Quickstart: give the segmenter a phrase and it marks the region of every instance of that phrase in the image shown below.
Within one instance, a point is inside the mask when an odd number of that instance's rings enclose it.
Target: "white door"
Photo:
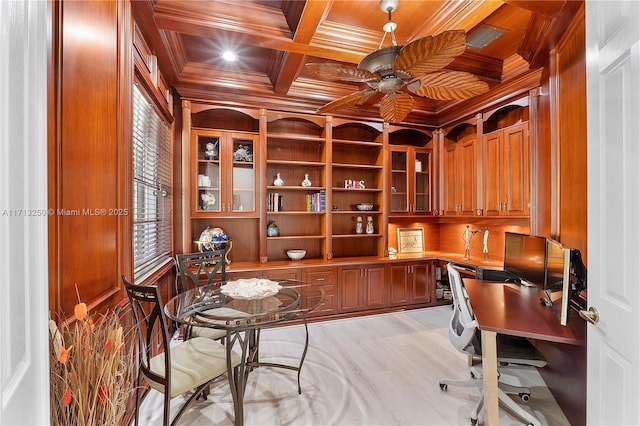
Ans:
[[[593,325],[588,325],[587,376],[587,423],[591,425],[640,425],[640,281],[637,275],[640,261],[640,2],[634,1],[617,2],[588,0],[586,4],[586,38],[588,133],[588,304],[599,312],[599,320]]]
[[[47,1],[0,0],[0,290],[2,294],[0,301],[0,425],[49,425],[49,389],[47,305],[48,285],[47,262],[47,67],[47,32],[46,19]]]

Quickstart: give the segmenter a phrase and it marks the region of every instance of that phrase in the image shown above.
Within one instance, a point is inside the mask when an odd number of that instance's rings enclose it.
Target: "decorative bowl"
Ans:
[[[301,250],[298,249],[294,250],[289,250],[286,252],[288,257],[292,260],[299,260],[303,258],[306,254],[306,250]]]
[[[373,209],[373,203],[358,203],[360,204],[356,204],[356,206],[357,210],[364,211],[369,211]]]

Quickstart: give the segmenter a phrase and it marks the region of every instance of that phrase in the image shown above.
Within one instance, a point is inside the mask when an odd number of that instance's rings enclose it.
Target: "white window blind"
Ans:
[[[134,282],[139,282],[171,257],[172,222],[171,213],[172,198],[169,126],[162,119],[137,85],[134,85],[133,142],[133,236]]]

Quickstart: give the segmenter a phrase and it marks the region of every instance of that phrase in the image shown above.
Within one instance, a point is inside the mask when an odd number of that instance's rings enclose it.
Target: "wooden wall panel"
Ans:
[[[559,161],[558,189],[559,193],[559,239],[565,245],[580,249],[586,263],[587,247],[587,148],[586,92],[585,37],[583,17],[568,33],[556,52],[559,108],[557,112],[558,126],[557,150]]]
[[[119,209],[131,207],[122,204],[121,196],[128,175],[122,172],[122,152],[123,140],[121,108],[121,64],[119,60],[121,17],[124,3],[108,1],[56,3],[53,19],[56,29],[52,60],[55,90],[53,111],[54,131],[50,138],[50,206],[56,213],[50,220],[53,249],[50,254],[50,293],[54,296],[50,303],[52,311],[70,315],[77,300],[76,285],[81,299],[92,309],[106,302],[113,305],[122,299],[120,279],[122,248],[121,224],[127,212]]]
[[[551,188],[551,211],[550,225],[551,235],[569,247],[580,248],[586,264],[587,244],[587,204],[586,157],[587,128],[586,115],[586,84],[584,10],[584,5],[550,58],[549,72],[542,89],[549,91],[541,109],[548,109],[548,114],[540,114],[546,118],[541,120],[541,156],[548,145],[552,164],[550,180]],[[586,347],[547,343],[541,343],[539,347],[549,364],[539,371],[572,425],[586,424]],[[586,323],[573,311],[568,325],[586,336]]]

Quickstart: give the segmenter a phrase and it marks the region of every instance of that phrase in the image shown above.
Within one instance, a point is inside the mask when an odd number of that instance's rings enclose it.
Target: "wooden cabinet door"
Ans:
[[[356,266],[357,267],[341,267],[339,270],[339,293],[340,291],[339,308],[339,312],[350,312],[357,311],[362,309],[362,291],[361,278],[362,272],[361,268]]]
[[[514,126],[504,130],[502,149],[502,197],[505,203],[503,214],[520,216],[529,214],[530,183],[529,180],[529,148],[527,126],[527,122],[521,125]]]
[[[408,274],[408,266],[405,262],[400,264],[392,264],[389,269],[390,271],[390,302],[391,305],[405,305],[410,303],[411,286]]]
[[[476,138],[472,137],[454,144],[451,144],[445,147],[444,160],[444,185],[443,189],[444,205],[444,215],[474,215],[476,207],[476,194],[477,190],[476,185],[477,174],[476,145]]]
[[[461,141],[458,145],[459,155],[457,176],[459,184],[458,186],[459,190],[458,202],[459,206],[458,210],[458,214],[467,215],[474,215],[476,207],[476,178],[477,174],[476,163],[476,137]]]
[[[363,294],[365,298],[364,303],[364,308],[382,308],[387,306],[388,294],[388,287],[385,275],[385,267],[381,265],[379,266],[373,266],[363,269]]]
[[[501,150],[502,132],[494,132],[484,136],[483,142],[484,154],[484,212],[485,215],[500,215],[503,204],[501,196]]]
[[[517,125],[485,135],[483,142],[484,148],[484,215],[498,215],[525,216],[529,214],[530,183],[529,160],[528,123]]]
[[[419,303],[430,302],[432,299],[433,285],[434,280],[432,274],[433,269],[431,263],[427,262],[425,263],[420,263],[411,265],[411,275],[412,279],[411,300],[412,303]]]
[[[458,194],[459,190],[457,186],[459,182],[457,175],[458,164],[457,159],[457,144],[453,144],[445,147],[444,158],[443,196],[444,202],[444,215],[457,215],[458,209]]]
[[[307,316],[324,316],[334,314],[338,312],[337,299],[337,285],[335,268],[311,268],[303,270],[303,281],[308,284],[312,285],[321,289],[324,293],[324,297],[323,304],[310,314]],[[318,302],[317,301],[311,300],[306,300],[307,307]]]

